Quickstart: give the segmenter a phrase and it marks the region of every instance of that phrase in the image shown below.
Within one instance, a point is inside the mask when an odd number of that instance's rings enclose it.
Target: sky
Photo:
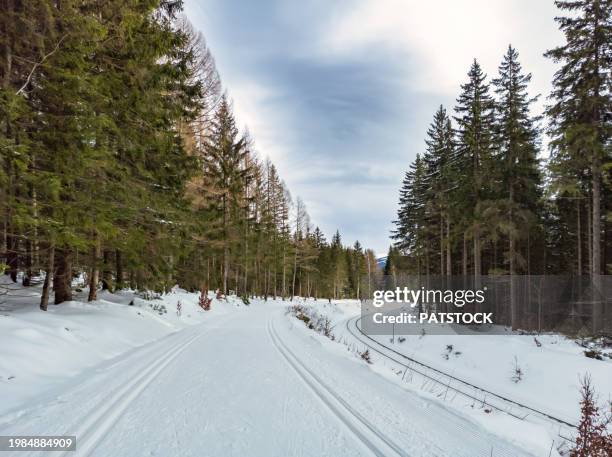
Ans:
[[[248,129],[255,142],[255,149],[262,158],[269,157],[276,166],[294,198],[300,196],[305,203],[313,224],[319,226],[329,238],[338,228],[344,244],[352,244],[357,240],[380,256],[385,255],[391,242],[389,236],[396,214],[399,188],[405,172],[416,155],[423,152],[425,132],[440,104],[452,110],[471,63],[476,57],[490,78],[496,76],[498,66],[510,43],[517,49],[524,69],[533,74],[530,94],[542,94],[533,111],[540,113],[546,101],[556,65],[542,56],[545,51],[562,43],[563,37],[554,21],[557,10],[551,0],[185,0],[185,13],[195,27],[203,33],[214,55],[224,86],[232,100],[239,127]]]

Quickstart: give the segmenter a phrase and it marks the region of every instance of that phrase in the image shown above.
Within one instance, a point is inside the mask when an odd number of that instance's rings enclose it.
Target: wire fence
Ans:
[[[495,324],[530,331],[542,332],[547,331],[559,331],[570,335],[591,334],[612,336],[612,275],[587,276],[552,275],[496,276],[432,276],[394,275],[377,278],[372,289],[382,297],[381,291],[398,291],[398,298],[407,298],[410,303],[425,311],[470,313],[477,312],[492,313],[495,319]],[[466,303],[466,298],[477,298],[481,296],[483,300],[476,300]]]

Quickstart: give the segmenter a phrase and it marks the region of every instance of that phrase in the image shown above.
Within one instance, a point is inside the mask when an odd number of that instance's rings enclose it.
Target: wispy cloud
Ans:
[[[433,113],[441,102],[451,108],[472,59],[477,56],[487,71],[493,75],[509,42],[520,50],[524,66],[534,73],[533,92],[547,92],[554,67],[542,57],[542,52],[561,41],[553,20],[555,12],[551,2],[484,0],[436,0],[427,2],[404,0],[308,0],[292,2],[281,0],[186,0],[186,11],[191,20],[206,35],[216,57],[221,74],[233,100],[239,122],[248,125],[260,154],[269,156],[277,165],[293,194],[303,197],[314,221],[329,235],[339,227],[347,243],[357,240],[381,253],[386,252],[391,221],[395,216],[397,193],[404,172],[415,155],[423,150],[423,136]]]

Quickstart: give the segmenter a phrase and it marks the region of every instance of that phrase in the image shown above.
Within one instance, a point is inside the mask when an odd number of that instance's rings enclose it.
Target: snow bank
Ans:
[[[25,288],[7,283],[3,277],[2,289],[9,292],[0,297],[0,414],[4,413],[88,368],[126,352],[189,326],[230,312],[241,304],[231,298],[226,302],[213,300],[211,311],[205,312],[198,305],[198,294],[186,292],[177,288],[170,293],[147,300],[140,298],[132,291],[122,291],[116,294],[100,292],[98,301],[86,303],[87,290],[75,294],[75,301],[63,303],[57,306],[51,305],[46,313],[38,309],[40,293],[39,287]],[[181,316],[177,316],[177,303],[180,299],[182,306]]]

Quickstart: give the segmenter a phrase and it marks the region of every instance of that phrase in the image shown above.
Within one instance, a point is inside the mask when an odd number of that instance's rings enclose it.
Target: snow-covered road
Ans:
[[[174,333],[81,373],[22,408],[0,418],[0,435],[77,435],[77,451],[65,455],[109,457],[240,456],[264,457],[275,456],[430,456],[477,457],[529,455],[484,430],[464,416],[404,389],[369,370],[362,360],[345,356],[341,345],[335,350],[324,347],[319,338],[285,315],[285,308],[276,304],[259,303]]]

